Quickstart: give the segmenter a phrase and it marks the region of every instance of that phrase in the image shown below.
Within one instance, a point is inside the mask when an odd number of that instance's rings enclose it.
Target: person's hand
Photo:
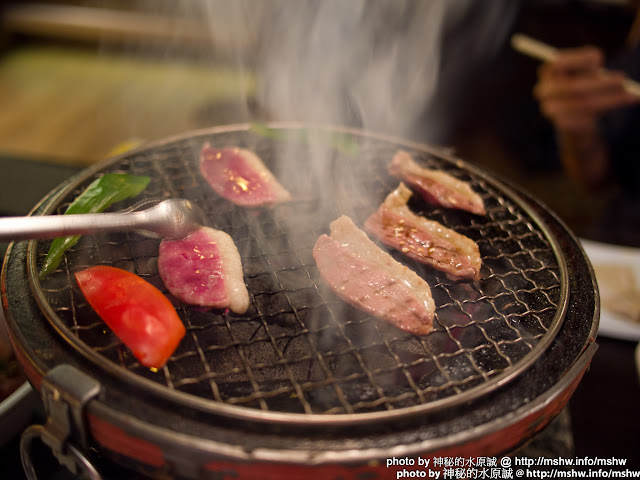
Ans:
[[[638,102],[638,97],[626,91],[623,84],[625,77],[622,73],[603,70],[604,56],[602,51],[594,47],[581,47],[581,48],[561,50],[555,59],[542,65],[538,73],[538,81],[534,89],[534,95],[540,103],[541,112],[560,132],[573,133],[585,133],[594,132],[597,128],[597,120],[605,112]]]

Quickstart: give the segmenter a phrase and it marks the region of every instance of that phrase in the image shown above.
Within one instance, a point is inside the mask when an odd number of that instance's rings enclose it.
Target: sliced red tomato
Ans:
[[[132,352],[142,365],[153,368],[159,368],[163,366],[175,350],[186,332],[185,328],[173,305],[158,289],[142,278],[133,273],[118,268],[107,266],[94,266],[76,273],[75,278],[84,296],[95,311]]]

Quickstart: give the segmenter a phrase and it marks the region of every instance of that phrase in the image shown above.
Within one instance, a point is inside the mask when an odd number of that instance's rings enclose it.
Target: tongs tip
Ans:
[[[150,217],[158,213],[158,217],[153,219],[147,228],[163,238],[172,238],[170,239],[183,238],[206,224],[206,217],[202,209],[194,203],[185,199],[174,198],[161,201],[156,205],[140,213],[147,213]]]

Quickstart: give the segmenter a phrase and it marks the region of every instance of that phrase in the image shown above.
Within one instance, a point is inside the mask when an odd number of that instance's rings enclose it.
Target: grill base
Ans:
[[[479,396],[470,398],[462,405],[453,403],[431,410],[419,406],[403,406],[384,414],[332,415],[279,415],[259,409],[251,410],[251,415],[233,405],[229,408],[198,396],[177,395],[165,386],[139,380],[138,375],[108,361],[90,361],[97,353],[78,346],[77,336],[63,325],[48,320],[47,315],[31,293],[29,272],[30,244],[23,242],[11,244],[2,272],[2,301],[15,351],[31,382],[38,390],[42,379],[55,365],[68,365],[96,379],[100,385],[100,394],[86,405],[84,417],[91,447],[131,469],[141,469],[156,476],[175,474],[188,478],[225,478],[231,470],[242,477],[253,478],[257,471],[278,478],[300,478],[300,473],[311,478],[320,471],[353,479],[365,473],[388,479],[391,471],[385,467],[388,457],[500,455],[517,447],[541,430],[566,404],[594,354],[599,310],[599,302],[593,272],[577,240],[556,217],[535,200],[527,197],[522,203],[541,219],[563,254],[567,270],[567,312],[553,337],[532,363],[515,376],[494,384]],[[36,213],[44,213],[56,200],[56,192],[37,207]]]

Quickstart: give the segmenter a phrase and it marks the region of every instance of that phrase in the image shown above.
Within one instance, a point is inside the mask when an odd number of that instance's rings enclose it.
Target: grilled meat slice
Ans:
[[[187,304],[215,308],[228,308],[235,313],[244,313],[249,305],[249,296],[245,285],[240,255],[231,237],[224,232],[207,227],[201,228],[181,240],[163,240],[159,248],[158,269],[165,286],[179,300]]]
[[[469,184],[443,172],[421,167],[417,164],[410,154],[400,149],[394,156],[388,170],[390,174],[402,180],[408,185],[422,195],[426,202],[434,205],[468,211],[475,214],[482,215],[486,214],[484,203],[481,197],[473,190]]]
[[[411,258],[455,277],[476,280],[480,279],[481,259],[478,246],[474,241],[436,222],[417,215],[410,210],[407,203],[412,194],[408,187],[401,183],[397,189],[389,194],[378,210],[365,221],[365,229],[385,244],[400,251]]]
[[[245,206],[258,206],[287,201],[291,199],[290,193],[283,187],[255,153],[249,150],[237,148],[213,148],[209,143],[205,143],[202,148],[200,156],[200,170],[202,175],[217,193],[238,205]]]
[[[380,248],[345,215],[331,223],[331,235],[321,235],[314,246],[313,255],[320,273],[332,289],[340,298],[370,314],[376,316],[405,331],[418,335],[426,335],[432,331],[435,306],[429,285],[413,271],[399,263]]]

